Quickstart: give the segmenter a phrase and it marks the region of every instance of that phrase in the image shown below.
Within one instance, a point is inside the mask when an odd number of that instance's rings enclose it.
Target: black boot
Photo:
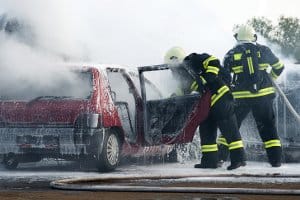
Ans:
[[[218,147],[218,167],[222,167],[223,163],[226,161],[227,161],[229,153],[228,146],[222,145],[224,144],[219,144]]]
[[[266,150],[269,162],[270,163],[272,167],[279,167],[281,166],[282,158],[282,148],[280,147],[270,147],[272,148],[267,148]]]
[[[195,163],[194,168],[212,168],[214,169],[218,167],[217,163],[218,159],[218,155],[217,151],[213,152],[206,152],[202,154],[201,162],[200,164],[196,164]]]
[[[227,167],[227,170],[231,170],[236,169],[242,166],[246,166],[246,162],[245,153],[243,148],[240,148],[236,149],[230,150],[230,153],[231,165]]]

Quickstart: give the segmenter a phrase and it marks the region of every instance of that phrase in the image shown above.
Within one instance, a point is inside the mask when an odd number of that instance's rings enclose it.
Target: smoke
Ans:
[[[24,1],[12,0],[0,0],[0,90],[1,94],[20,93],[26,93],[30,91],[40,91],[46,88],[57,87],[56,83],[63,83],[63,80],[71,80],[72,76],[59,64],[68,62],[111,63],[139,66],[144,65],[161,64],[166,50],[175,45],[183,46],[187,52],[200,51],[216,51],[224,46],[218,39],[217,35],[222,31],[218,26],[207,26],[217,23],[215,16],[206,11],[205,7],[196,1],[192,1],[188,4],[180,1],[167,0],[159,2],[132,0],[103,1],[91,0],[84,1],[74,0],[53,0],[49,1],[29,0]],[[207,22],[207,16],[211,17]]]
[[[188,53],[195,52],[207,52],[215,55],[222,59],[227,50],[235,43],[232,34],[233,24],[245,23],[247,19],[262,13],[269,13],[265,9],[265,2],[251,4],[250,7],[237,9],[229,7],[240,1],[236,1],[232,3],[215,0],[211,2],[201,2],[194,0],[187,2],[176,0],[148,1],[132,0],[117,0],[113,1],[105,0],[88,0],[84,1],[76,0],[26,0],[25,2],[16,0],[1,0],[0,4],[3,11],[13,16],[17,16],[32,26],[36,35],[35,42],[39,48],[49,53],[65,58],[65,60],[88,61],[100,63],[108,63],[130,65],[148,65],[161,63],[165,51],[173,46],[182,46]],[[252,8],[260,8],[257,14]]]
[[[232,37],[231,33],[223,29],[223,26],[216,16],[212,11],[206,11],[211,9],[208,5],[198,3],[198,1],[189,1],[189,3],[180,1],[166,0],[157,2],[133,0],[102,1],[90,0],[85,1],[57,0],[47,1],[29,0],[22,2],[16,0],[0,1],[2,9],[10,15],[15,16],[27,23],[31,25],[35,33],[35,42],[40,52],[42,48],[47,53],[59,56],[62,55],[69,59],[80,60],[88,60],[93,62],[126,64],[131,65],[144,65],[157,64],[162,62],[163,55],[171,46],[178,45],[183,47],[188,52],[196,51],[201,52],[207,51],[222,57],[231,44],[232,40],[225,37],[227,36]]]
[[[221,11],[226,4],[215,1],[206,3],[193,0],[187,2],[178,0],[147,1],[133,0],[117,0],[113,1],[105,0],[88,0],[84,1],[76,0],[28,0],[24,1],[14,0],[0,0],[0,16],[6,15],[6,19],[2,21],[2,25],[10,21],[16,20],[19,24],[17,30],[9,33],[4,31],[0,21],[0,53],[1,85],[12,85],[12,82],[19,82],[13,88],[18,88],[17,86],[33,80],[35,84],[40,85],[50,84],[50,80],[61,70],[56,63],[75,62],[81,62],[115,64],[134,66],[161,64],[166,50],[173,46],[181,46],[187,53],[198,52],[207,52],[217,56],[221,61],[225,53],[235,44],[232,35],[232,28],[235,23],[227,14],[233,17],[230,13]],[[243,15],[246,21],[250,16]],[[239,13],[244,12],[239,9]]]

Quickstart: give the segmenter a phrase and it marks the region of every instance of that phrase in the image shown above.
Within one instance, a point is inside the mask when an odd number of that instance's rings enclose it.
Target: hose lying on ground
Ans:
[[[94,191],[119,192],[150,192],[173,193],[202,193],[225,194],[250,194],[273,195],[300,195],[300,189],[286,189],[264,188],[229,188],[207,187],[178,187],[162,186],[162,184],[158,184],[161,186],[147,186],[149,180],[168,180],[168,184],[173,180],[181,178],[209,177],[209,178],[224,177],[234,177],[237,175],[217,175],[207,176],[203,175],[199,176],[185,175],[180,175],[176,176],[139,176],[117,177],[95,178],[66,179],[51,182],[50,184],[52,188],[56,189],[67,190]],[[270,175],[265,176],[259,175],[244,175],[246,176],[241,175],[236,177],[242,178],[246,178],[253,177],[257,179],[262,177],[267,178],[300,178],[300,175],[290,175],[284,176],[278,175],[274,176]],[[139,181],[137,185],[132,185],[132,181]],[[145,185],[140,185],[142,184],[141,180],[144,181]],[[125,180],[128,181],[128,185],[123,185],[126,183]]]

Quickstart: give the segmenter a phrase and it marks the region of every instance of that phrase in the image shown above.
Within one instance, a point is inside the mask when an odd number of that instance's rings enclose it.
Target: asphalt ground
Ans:
[[[76,163],[60,161],[46,160],[38,163],[31,163],[21,164],[15,171],[9,171],[0,166],[0,199],[5,200],[18,199],[22,200],[29,199],[56,199],[64,200],[73,199],[120,199],[124,200],[131,199],[158,199],[162,200],[167,199],[177,200],[181,199],[194,200],[245,199],[253,199],[258,198],[263,200],[268,199],[300,199],[299,195],[269,195],[217,193],[193,192],[171,192],[149,191],[145,192],[111,191],[81,191],[53,189],[50,185],[51,182],[68,179],[95,180],[92,185],[96,186],[103,184],[103,179],[108,180],[117,180],[110,183],[112,187],[118,185],[125,186],[165,187],[196,188],[248,188],[300,190],[300,164],[283,164],[283,166],[278,168],[273,168],[267,163],[248,162],[248,165],[239,169],[231,171],[226,170],[227,162],[223,167],[216,169],[198,169],[192,168],[196,161],[181,163],[157,163],[153,164],[145,163],[135,163],[123,164],[113,172],[107,173],[101,173],[97,172],[93,169],[83,167]],[[86,185],[91,183],[84,183]]]

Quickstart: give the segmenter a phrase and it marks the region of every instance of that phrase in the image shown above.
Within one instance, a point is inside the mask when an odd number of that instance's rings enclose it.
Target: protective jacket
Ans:
[[[248,42],[239,44],[232,49],[225,55],[224,62],[224,68],[228,70],[234,74],[233,77],[232,83],[234,87],[232,88],[233,92],[232,93],[235,99],[252,98],[266,96],[274,97],[275,89],[272,84],[271,78],[276,79],[280,75],[284,68],[283,64],[272,52],[268,47],[255,43]],[[270,74],[266,71],[270,65],[271,69]]]
[[[215,57],[204,53],[205,54],[192,54],[185,58],[185,62],[186,64],[191,66],[191,67],[197,75],[196,79],[192,84],[190,89],[193,91],[197,91],[201,92],[204,88],[203,86],[207,87],[210,91],[212,95],[211,100],[211,107],[214,106],[217,101],[223,96],[227,93],[229,93],[230,89],[229,88],[219,76],[219,72],[222,70],[222,68],[219,61],[220,60]]]

